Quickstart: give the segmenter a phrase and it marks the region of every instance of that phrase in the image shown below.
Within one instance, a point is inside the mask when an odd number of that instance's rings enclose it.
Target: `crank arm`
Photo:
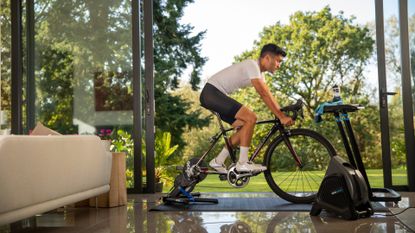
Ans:
[[[249,173],[237,174],[236,178],[238,179],[248,177],[252,177],[253,175],[250,171]]]
[[[209,171],[204,171],[200,173],[209,174],[216,174],[223,175],[221,174],[225,175],[228,173],[222,173],[212,170],[207,170]]]

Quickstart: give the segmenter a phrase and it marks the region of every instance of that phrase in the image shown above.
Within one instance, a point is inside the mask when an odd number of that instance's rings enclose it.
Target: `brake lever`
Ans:
[[[302,108],[304,103],[303,102],[301,99],[298,99],[295,104],[287,106],[282,109],[284,109],[286,114],[294,120],[296,120],[298,116],[302,117],[303,119],[303,108]],[[289,112],[292,112],[293,114],[292,116],[288,115]]]

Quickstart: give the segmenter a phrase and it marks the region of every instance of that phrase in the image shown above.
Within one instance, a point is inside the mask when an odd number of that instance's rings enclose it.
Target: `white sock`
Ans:
[[[216,163],[219,164],[224,164],[224,162],[226,159],[230,154],[226,146],[224,146],[224,148],[222,150],[215,159]]]
[[[245,147],[241,146],[240,148],[240,152],[239,163],[242,164],[248,162],[248,155],[249,147]]]

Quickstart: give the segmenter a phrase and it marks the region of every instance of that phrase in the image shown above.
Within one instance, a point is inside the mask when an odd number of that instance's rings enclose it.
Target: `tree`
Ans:
[[[184,25],[180,24],[180,20],[183,15],[183,9],[195,0],[159,0],[154,2],[154,46],[155,64],[157,73],[156,75],[158,82],[156,84],[164,86],[165,89],[170,88],[174,89],[178,88],[179,80],[184,70],[190,66],[192,67],[190,82],[193,90],[197,90],[200,82],[200,74],[202,66],[206,63],[206,58],[200,56],[200,43],[204,36],[205,32],[199,32],[192,36],[193,32],[193,27],[188,24]]]
[[[37,94],[38,105],[40,109],[38,117],[39,121],[43,122],[50,127],[54,129],[59,129],[59,132],[72,134],[77,133],[77,129],[73,124],[73,107],[73,76],[74,74],[73,59],[71,55],[64,51],[48,47],[43,49],[40,58],[40,69],[37,81],[38,89],[43,91],[38,91]]]
[[[218,123],[216,119],[212,117],[212,113],[208,110],[200,106],[199,98],[200,92],[192,90],[191,85],[186,85],[177,89],[173,92],[173,96],[179,96],[191,105],[187,111],[189,113],[196,112],[200,112],[200,117],[206,120],[211,122],[207,126],[200,128],[195,128],[187,127],[183,134],[183,139],[188,143],[184,146],[182,156],[181,154],[182,161],[186,161],[192,158],[196,157],[200,157],[208,148],[210,146],[209,139],[214,135],[220,131]],[[224,144],[223,140],[220,140],[210,153],[210,156],[215,156],[219,153],[222,148]]]
[[[39,105],[38,110],[45,118],[40,119],[45,122],[55,121],[56,130],[65,133],[73,132],[60,126],[72,124],[72,115],[68,113],[67,117],[56,117],[57,112],[52,110],[50,102],[60,102],[60,106],[64,109],[73,109],[74,94],[70,92],[74,89],[78,90],[77,95],[91,96],[96,89],[97,79],[107,79],[111,82],[100,82],[101,93],[107,93],[111,98],[102,102],[102,110],[131,110],[132,87],[131,20],[131,8],[130,1],[112,0],[95,1],[73,0],[68,1],[58,0],[38,0],[35,5],[36,17],[36,50],[42,63],[37,63],[37,71],[36,75],[38,90],[39,103],[49,103]],[[156,112],[155,123],[158,130],[172,133],[172,140],[174,144],[185,145],[181,137],[186,127],[200,127],[206,124],[206,120],[200,119],[199,112],[188,112],[189,104],[179,96],[174,96],[170,93],[176,88],[185,69],[192,69],[190,80],[193,90],[196,90],[200,81],[200,71],[207,58],[200,56],[200,42],[204,36],[204,32],[200,32],[193,35],[193,28],[189,25],[180,24],[180,19],[183,14],[183,9],[194,0],[160,0],[154,2],[154,47]],[[94,122],[94,117],[89,106],[76,111],[87,121]],[[93,98],[82,98],[82,105],[93,106],[94,102]],[[62,101],[60,90],[67,87],[73,87],[65,92],[65,101]],[[54,75],[53,80],[46,78],[44,69],[49,69],[49,74]],[[130,109],[119,109],[121,103],[128,105]],[[56,89],[52,90],[47,88],[52,82]],[[61,61],[52,61],[56,54]],[[108,94],[107,90],[117,90]],[[142,36],[136,40],[144,40]]]
[[[388,83],[389,88],[400,89],[401,83],[401,61],[400,52],[401,54],[400,45],[400,36],[399,21],[396,16],[392,16],[386,20],[385,29],[385,54],[386,64]],[[415,14],[410,16],[408,20],[409,41],[410,53],[410,61],[412,77],[412,86],[415,87]],[[415,107],[415,88],[412,88],[413,104],[414,109]],[[371,30],[375,30],[374,28]]]
[[[283,25],[279,23],[264,28],[260,35],[260,40],[255,42],[254,48],[236,57],[237,61],[249,58],[257,58],[261,48],[265,43],[273,42],[287,49],[287,59],[282,65],[281,70],[272,76],[272,90],[283,93],[289,97],[299,96],[305,101],[307,112],[309,116],[313,115],[313,109],[320,103],[327,99],[333,85],[338,84],[344,87],[348,86],[351,88],[343,89],[343,93],[348,96],[354,96],[361,95],[361,86],[364,79],[363,71],[373,51],[374,40],[370,36],[368,28],[353,24],[353,18],[349,19],[345,18],[342,13],[334,16],[328,6],[317,12],[296,12],[290,18],[289,25]]]
[[[370,94],[364,87],[365,78],[363,71],[373,53],[374,42],[367,27],[356,25],[353,18],[345,18],[343,13],[334,16],[328,6],[317,12],[297,12],[292,15],[288,24],[284,25],[278,22],[274,25],[265,27],[261,33],[259,40],[254,42],[253,48],[234,58],[237,62],[248,58],[255,59],[259,57],[260,49],[267,43],[275,43],[285,48],[287,52],[287,57],[280,69],[273,75],[266,75],[266,81],[279,102],[283,106],[292,103],[292,98],[302,98],[305,103],[305,119],[297,119],[297,126],[314,129],[330,139],[340,154],[345,155],[342,143],[335,123],[330,116],[326,116],[327,121],[319,125],[313,123],[314,110],[319,104],[331,99],[331,89],[334,84],[341,85],[343,101],[364,104],[367,109],[351,116],[361,150],[366,160],[380,161],[380,152],[378,144],[379,137],[378,114],[375,107],[370,106],[369,99]],[[253,89],[246,89],[234,95],[237,100],[253,109],[261,119],[274,117],[263,103]],[[257,144],[266,131],[266,126],[256,128],[252,144]],[[372,165],[378,167],[382,165],[373,161]]]
[[[1,56],[1,71],[0,69],[1,74],[0,87],[1,87],[0,94],[1,92],[0,101],[0,109],[3,111],[11,109],[11,55],[10,51],[11,49],[11,29],[10,6],[10,1],[6,0],[0,0],[0,10],[1,32],[0,44]],[[9,120],[11,116],[7,116]]]
[[[387,73],[386,73],[388,89],[397,93],[396,95],[390,98],[388,104],[389,118],[390,138],[392,162],[393,168],[403,167],[406,166],[406,154],[404,133],[403,114],[402,89],[401,72],[402,74],[401,61],[400,36],[399,21],[396,16],[391,16],[386,20],[385,29],[385,51],[386,67]],[[412,76],[412,90],[413,106],[415,109],[415,14],[409,17],[408,21],[410,57],[411,70]]]
[[[192,73],[191,71],[190,83],[193,90],[197,90],[200,79],[200,70],[205,63],[207,59],[200,56],[200,42],[204,35],[204,32],[197,33],[193,36],[191,36],[193,28],[189,25],[182,25],[179,23],[182,16],[184,8],[194,0],[165,0],[163,1],[154,1],[154,19],[155,23],[154,32],[154,60],[156,72],[155,75],[155,92],[156,110],[155,123],[159,131],[168,131],[172,133],[172,140],[174,144],[178,144],[182,147],[186,144],[181,137],[186,128],[198,128],[207,125],[208,121],[200,118],[200,110],[192,111],[188,111],[191,104],[180,96],[171,95],[170,91],[177,89],[181,77],[185,69],[192,65]]]

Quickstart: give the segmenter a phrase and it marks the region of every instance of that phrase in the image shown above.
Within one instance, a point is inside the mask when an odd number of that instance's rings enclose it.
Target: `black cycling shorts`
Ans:
[[[204,87],[201,93],[200,98],[201,105],[205,108],[213,111],[219,113],[222,120],[232,125],[235,120],[236,120],[235,115],[243,105],[237,101],[231,98],[220,91],[214,86],[211,84],[207,83]]]

